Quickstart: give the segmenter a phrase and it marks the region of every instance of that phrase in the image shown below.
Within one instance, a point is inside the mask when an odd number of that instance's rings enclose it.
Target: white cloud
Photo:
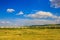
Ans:
[[[48,1],[52,1],[54,0],[50,0]]]
[[[25,19],[11,19],[7,20],[3,19],[5,20],[0,20],[0,25],[7,26],[5,25],[9,26],[14,25],[12,26],[17,26],[30,25],[35,25],[48,24],[53,24],[60,23],[60,16],[52,15],[54,14],[50,12],[40,11],[36,11],[36,13],[32,14],[25,15],[25,17],[36,18],[34,19],[27,19],[29,18]],[[21,11],[20,10],[19,15],[22,15],[24,13]],[[52,21],[51,19],[49,20],[44,18],[50,18],[49,17],[54,19]],[[38,20],[38,18],[39,18],[39,19]],[[42,18],[44,19],[41,19]]]
[[[60,0],[49,0],[51,4],[51,7],[58,8],[60,8]]]
[[[11,13],[15,11],[14,9],[7,9],[7,12]]]
[[[24,15],[25,17],[36,18],[56,18],[58,17],[54,15],[50,12],[38,11],[36,13],[32,14]]]
[[[5,25],[9,26],[13,25],[11,26],[17,26],[15,27],[19,26],[30,25],[38,25],[49,24],[53,24],[60,23],[60,19],[59,18],[54,20],[41,19],[18,19],[6,20],[7,21],[2,20],[4,21],[0,20],[0,25],[6,26]]]
[[[21,11],[17,14],[15,15],[21,15],[25,14]]]
[[[9,21],[0,21],[0,24],[8,24],[12,22]]]

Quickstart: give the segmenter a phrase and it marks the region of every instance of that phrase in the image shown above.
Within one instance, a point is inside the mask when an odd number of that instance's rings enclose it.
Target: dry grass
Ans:
[[[60,40],[60,29],[20,29],[12,30],[8,29],[10,30],[4,29],[0,29],[0,40]]]

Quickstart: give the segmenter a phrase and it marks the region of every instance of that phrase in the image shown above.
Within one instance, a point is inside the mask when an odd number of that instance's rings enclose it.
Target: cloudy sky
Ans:
[[[53,24],[60,23],[60,0],[0,0],[0,26],[3,25],[1,26],[10,25],[18,26],[19,24],[19,26],[26,25],[35,25],[48,24]]]

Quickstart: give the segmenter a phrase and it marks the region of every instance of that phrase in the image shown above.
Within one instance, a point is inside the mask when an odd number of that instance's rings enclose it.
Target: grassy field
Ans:
[[[16,29],[12,28],[14,29],[9,28],[3,29],[5,28],[1,29],[0,30],[0,40],[60,40],[60,29],[22,29],[14,28]]]

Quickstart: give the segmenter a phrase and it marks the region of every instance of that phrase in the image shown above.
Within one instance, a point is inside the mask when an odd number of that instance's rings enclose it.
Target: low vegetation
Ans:
[[[40,26],[42,27],[38,26],[34,25],[36,26],[30,26],[19,28],[0,28],[0,40],[60,40],[60,29],[57,29],[57,26],[56,28],[54,27],[49,26],[51,27],[49,27],[45,26],[47,27],[43,26]],[[60,27],[59,26],[59,28],[60,28]]]

